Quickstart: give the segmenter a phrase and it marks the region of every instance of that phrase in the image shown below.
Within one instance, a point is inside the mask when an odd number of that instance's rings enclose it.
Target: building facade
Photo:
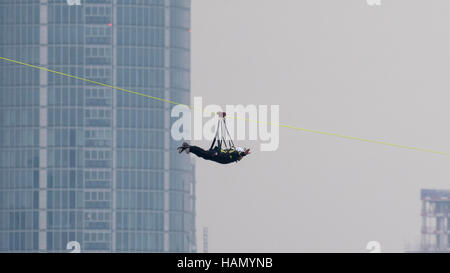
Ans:
[[[421,243],[421,252],[450,252],[450,207],[450,190],[443,190],[421,189],[422,211],[422,228],[421,232],[422,236]]]
[[[66,252],[67,242],[78,241],[82,252],[195,252],[195,185],[193,165],[189,158],[176,156],[177,143],[170,139],[170,104],[77,79],[0,60],[0,252]],[[190,104],[190,0],[84,0],[76,1],[54,0],[5,0],[0,3],[0,56],[159,98]]]

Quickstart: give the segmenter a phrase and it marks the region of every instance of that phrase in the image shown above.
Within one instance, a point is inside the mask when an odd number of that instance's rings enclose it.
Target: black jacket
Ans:
[[[243,152],[239,152],[234,149],[235,148],[225,149],[220,149],[217,147],[213,148],[215,149],[210,150],[212,153],[211,160],[223,164],[228,164],[230,163],[239,161],[239,157],[244,157],[246,154]]]

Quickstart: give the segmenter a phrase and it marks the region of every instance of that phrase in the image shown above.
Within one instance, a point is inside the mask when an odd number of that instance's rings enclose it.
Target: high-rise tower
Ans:
[[[193,166],[187,157],[174,156],[177,144],[170,137],[170,104],[48,72],[0,60],[0,251],[35,252],[64,252],[69,241],[79,241],[82,251],[111,252],[182,252],[195,250],[195,186]],[[83,0],[79,1],[51,0],[6,0],[0,2],[0,56],[39,66],[160,98],[188,104],[190,99],[190,0]]]

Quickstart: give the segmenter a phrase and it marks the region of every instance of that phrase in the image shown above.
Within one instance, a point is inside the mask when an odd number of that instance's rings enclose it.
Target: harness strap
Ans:
[[[218,138],[219,133],[220,119],[219,119],[217,127],[215,136],[211,145],[209,149],[210,150],[212,150],[216,141],[216,139],[217,139],[219,148],[221,147],[220,139],[219,141],[217,138]]]
[[[232,140],[231,136],[228,130],[226,125],[226,121],[224,120],[223,119],[225,129],[226,131],[227,136],[228,134],[230,148],[235,148],[234,143]]]
[[[219,151],[222,147],[223,144],[226,149],[236,148],[235,147],[234,142],[233,142],[230,134],[227,128],[225,119],[225,115],[223,115],[219,117],[219,119],[217,125],[216,133],[212,143],[209,149],[209,151],[213,149],[216,142],[216,140],[218,145]],[[229,138],[228,143],[227,145],[227,140],[226,140],[227,136]]]

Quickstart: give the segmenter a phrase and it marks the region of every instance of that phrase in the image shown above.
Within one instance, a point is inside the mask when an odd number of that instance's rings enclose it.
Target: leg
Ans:
[[[191,146],[186,150],[189,152],[191,152],[197,156],[207,160],[210,160],[212,156],[211,153],[211,152],[205,150],[197,146]]]

